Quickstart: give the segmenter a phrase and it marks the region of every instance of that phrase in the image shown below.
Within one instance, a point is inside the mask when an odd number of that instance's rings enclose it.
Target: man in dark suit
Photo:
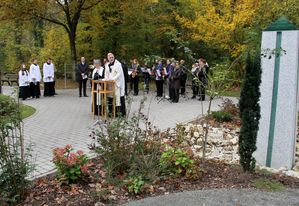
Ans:
[[[124,75],[125,81],[125,96],[128,96],[127,88],[127,84],[130,80],[129,81],[128,68],[126,64],[126,61],[123,59],[121,62]]]
[[[77,65],[76,70],[76,80],[78,81],[79,85],[79,97],[82,97],[82,85],[83,87],[83,93],[84,97],[88,97],[86,93],[86,85],[88,78],[88,70],[89,68],[87,62],[85,61],[85,57],[81,57],[81,62]]]

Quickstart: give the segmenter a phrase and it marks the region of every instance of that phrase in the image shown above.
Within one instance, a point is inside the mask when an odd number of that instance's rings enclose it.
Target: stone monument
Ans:
[[[262,55],[261,59],[262,73],[262,79],[260,88],[261,96],[260,100],[261,116],[257,140],[257,149],[254,155],[258,164],[269,167],[276,168],[286,167],[287,169],[291,169],[295,160],[295,149],[297,130],[297,112],[299,56],[299,30],[292,24],[285,17],[281,17],[262,32],[262,42],[261,49]]]

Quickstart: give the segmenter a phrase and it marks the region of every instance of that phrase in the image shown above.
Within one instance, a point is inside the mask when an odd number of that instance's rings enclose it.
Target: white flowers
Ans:
[[[193,135],[195,138],[199,138],[200,136],[199,132],[194,132]]]

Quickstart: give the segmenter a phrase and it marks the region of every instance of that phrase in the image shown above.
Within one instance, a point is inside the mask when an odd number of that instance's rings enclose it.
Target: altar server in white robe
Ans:
[[[21,99],[24,100],[29,97],[30,97],[30,90],[29,86],[30,80],[29,72],[27,71],[25,63],[21,65],[21,71],[20,69],[18,77],[19,76],[18,80],[19,86],[19,98],[23,98]]]
[[[110,53],[108,53],[107,58],[108,58],[108,62],[105,66],[105,78],[110,80],[114,80],[116,84],[115,85],[116,106],[116,110],[118,114],[119,113],[123,116],[127,115],[126,114],[125,99],[125,81],[122,67],[121,63],[117,60],[115,59],[114,54]],[[112,104],[112,99],[108,97],[109,103],[111,106]],[[111,113],[111,108],[110,111]]]
[[[97,60],[94,60],[94,65],[95,67],[92,74],[92,79],[95,80],[100,80],[105,78],[105,68],[101,66],[101,61],[99,59],[95,59]],[[95,92],[93,99],[94,97],[94,103],[95,101],[94,108],[94,114],[99,115],[97,116],[101,115],[101,95],[97,92],[96,94]],[[94,84],[94,88],[96,91],[100,91],[101,89],[99,84]]]
[[[39,65],[37,63],[37,59],[33,59],[30,68],[29,72],[30,76],[30,93],[32,98],[39,98],[40,96],[40,88],[41,74]]]
[[[43,73],[44,91],[44,96],[54,96],[55,92],[54,91],[54,64],[52,62],[51,58],[48,58],[47,63],[46,61],[43,65]]]

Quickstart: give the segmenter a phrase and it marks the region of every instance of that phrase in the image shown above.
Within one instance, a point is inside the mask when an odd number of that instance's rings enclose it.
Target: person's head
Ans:
[[[47,60],[47,64],[48,62],[50,64],[52,61],[51,57],[50,59],[49,57]]]
[[[174,68],[176,69],[180,69],[180,65],[179,62],[176,62]]]
[[[85,57],[83,55],[81,58],[81,62],[85,62]]]
[[[22,63],[21,66],[21,70],[26,70],[26,66],[25,63]]]
[[[109,63],[113,63],[115,60],[114,54],[113,53],[109,53],[107,54],[107,58],[109,62]]]
[[[133,60],[133,64],[137,64],[138,62],[136,58],[134,59]]]
[[[204,66],[206,64],[206,60],[204,58],[200,58],[199,60],[199,64],[200,66]]]
[[[166,61],[167,65],[171,63],[170,59],[167,59],[167,63]]]
[[[94,62],[95,67],[98,68],[101,66],[101,60],[97,59],[95,59]]]
[[[185,63],[185,61],[184,60],[180,60],[180,65],[184,65]]]
[[[37,64],[37,59],[35,58],[33,58],[32,61],[33,64]]]

